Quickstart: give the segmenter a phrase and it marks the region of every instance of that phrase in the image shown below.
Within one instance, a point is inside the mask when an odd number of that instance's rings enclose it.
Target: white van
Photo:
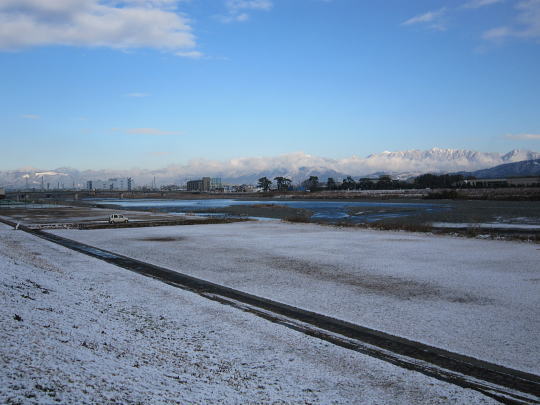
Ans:
[[[125,215],[117,214],[111,214],[109,218],[109,222],[110,224],[119,223],[128,223],[128,217],[123,216]]]

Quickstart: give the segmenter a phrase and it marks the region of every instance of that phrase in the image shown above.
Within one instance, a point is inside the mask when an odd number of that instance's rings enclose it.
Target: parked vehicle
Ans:
[[[128,217],[123,216],[125,215],[117,214],[111,214],[109,218],[109,222],[110,224],[119,223],[128,223],[129,221]]]

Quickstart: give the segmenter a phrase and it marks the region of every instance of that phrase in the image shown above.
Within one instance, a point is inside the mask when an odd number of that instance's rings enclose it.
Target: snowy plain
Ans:
[[[0,316],[2,321],[0,355],[0,402],[15,404],[304,404],[493,404],[497,402],[476,392],[445,383],[327,343],[197,295],[127,271],[0,224]]]
[[[535,230],[540,230],[540,225],[530,224],[520,224],[498,223],[459,223],[437,222],[432,222],[431,226],[439,228],[466,228],[497,229],[512,229]]]
[[[53,233],[254,294],[466,355],[536,374],[540,374],[540,249],[538,245],[529,243],[472,239],[401,232],[389,232],[330,227],[311,224],[260,222],[215,225],[95,230],[58,230]]]

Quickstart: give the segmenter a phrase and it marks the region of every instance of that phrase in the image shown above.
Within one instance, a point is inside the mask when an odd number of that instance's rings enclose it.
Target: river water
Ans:
[[[420,213],[442,211],[450,209],[449,205],[441,204],[419,203],[358,202],[352,201],[299,200],[295,201],[268,200],[260,201],[252,201],[229,199],[172,200],[152,199],[138,199],[134,200],[118,199],[92,199],[91,202],[97,204],[111,204],[125,209],[144,210],[155,210],[163,212],[183,214],[190,213],[207,216],[227,216],[227,213],[216,213],[219,209],[239,205],[267,205],[272,204],[299,209],[304,209],[313,212],[311,219],[331,221],[343,220],[355,223],[368,223],[387,218],[392,218],[415,215]],[[205,212],[209,210],[215,211],[211,213]]]

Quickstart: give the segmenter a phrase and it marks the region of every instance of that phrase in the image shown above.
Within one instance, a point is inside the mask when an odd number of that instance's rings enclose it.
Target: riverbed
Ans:
[[[352,223],[370,223],[385,219],[411,216],[449,210],[448,204],[439,204],[420,202],[395,202],[331,201],[310,200],[300,201],[255,200],[215,199],[184,200],[140,199],[136,200],[118,199],[85,200],[101,206],[116,206],[123,209],[144,210],[181,214],[192,213],[211,216],[218,215],[248,216],[262,218],[305,218],[316,222],[320,221],[325,222],[346,221]]]

